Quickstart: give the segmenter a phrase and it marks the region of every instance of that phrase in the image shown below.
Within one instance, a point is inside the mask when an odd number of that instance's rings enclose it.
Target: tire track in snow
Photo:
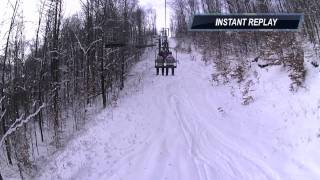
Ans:
[[[148,164],[148,172],[153,174],[145,174],[146,179],[150,179],[155,173],[159,175],[156,177],[160,179],[161,175],[166,173],[166,171],[169,171],[165,165],[169,162],[175,162],[175,155],[181,156],[180,151],[179,150],[189,148],[184,144],[188,144],[185,137],[186,142],[177,142],[177,140],[172,141],[172,134],[179,133],[175,131],[180,128],[175,125],[180,123],[176,117],[173,109],[175,104],[172,104],[171,101],[174,93],[170,93],[170,89],[175,88],[175,83],[168,83],[165,87],[168,91],[161,92],[164,97],[158,96],[155,97],[152,105],[149,106],[154,106],[159,107],[158,110],[161,111],[161,117],[156,119],[163,120],[162,123],[158,123],[158,130],[152,134],[152,138],[148,141],[151,142],[149,145],[139,148],[139,151],[132,154],[121,159],[121,163],[119,163],[112,169],[119,169],[125,166],[125,162],[129,159],[136,159],[133,161],[143,164]],[[119,176],[119,174],[115,174],[111,176],[111,179],[117,179]],[[168,152],[163,158],[163,149],[167,149]],[[194,167],[197,167],[197,163],[193,161]],[[186,163],[186,161],[179,161],[178,163]],[[177,172],[177,176],[182,176],[178,174],[185,172]],[[154,93],[162,94],[160,92],[155,91]],[[205,179],[200,177],[199,177],[196,179]],[[182,132],[179,136],[183,137]],[[169,144],[170,149],[167,148]],[[152,109],[155,107],[149,107]],[[171,125],[174,128],[170,128]],[[189,171],[192,169],[186,169]],[[163,86],[160,90],[162,91]],[[178,137],[174,137],[177,139]],[[165,107],[167,108],[160,108]]]
[[[175,116],[176,116],[185,139],[187,142],[189,146],[190,154],[193,160],[193,162],[197,168],[197,170],[199,178],[200,179],[208,180],[207,173],[205,168],[200,166],[199,164],[199,160],[194,151],[194,140],[192,136],[192,134],[189,127],[188,126],[185,122],[183,114],[181,113],[179,100],[177,98],[174,94],[171,98],[170,96],[170,101],[172,102],[174,110]]]

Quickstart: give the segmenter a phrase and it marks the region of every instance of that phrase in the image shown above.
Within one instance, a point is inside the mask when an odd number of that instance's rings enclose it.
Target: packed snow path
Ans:
[[[296,137],[292,137],[296,129],[290,129],[290,122],[285,122],[287,109],[294,105],[285,103],[279,106],[275,104],[277,97],[273,97],[269,102],[262,101],[254,106],[244,106],[223,87],[215,87],[210,84],[210,76],[212,69],[206,66],[200,60],[194,61],[187,53],[179,56],[180,63],[175,76],[156,76],[153,66],[153,53],[145,54],[144,60],[138,63],[133,69],[128,80],[127,85],[115,107],[108,109],[97,116],[88,131],[74,140],[62,151],[55,154],[52,161],[44,167],[44,172],[37,178],[47,180],[67,179],[88,180],[194,180],[239,180],[316,179],[320,177],[319,170],[319,158],[311,161],[315,146],[319,147],[319,143],[313,143],[312,147],[308,147],[301,141],[299,145],[294,144]],[[307,137],[309,132],[302,134]],[[310,137],[315,141],[314,136]]]

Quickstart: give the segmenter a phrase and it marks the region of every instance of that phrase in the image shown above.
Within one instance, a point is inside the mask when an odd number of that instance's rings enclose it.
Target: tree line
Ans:
[[[6,34],[6,40],[3,52],[0,56],[0,64],[1,80],[0,89],[1,93],[0,132],[0,180],[4,179],[2,168],[7,167],[18,171],[22,179],[27,175],[32,175],[37,169],[35,161],[40,157],[46,155],[55,149],[62,147],[66,138],[75,131],[79,130],[86,123],[90,106],[98,104],[105,108],[116,99],[119,92],[123,89],[126,76],[131,67],[138,61],[144,51],[143,46],[149,42],[156,31],[155,22],[155,14],[153,10],[145,10],[138,6],[138,2],[134,0],[91,0],[81,1],[82,8],[80,12],[70,17],[63,18],[64,0],[42,0],[39,9],[37,26],[33,41],[27,41],[25,37],[25,23],[21,0],[14,1],[9,28]]]

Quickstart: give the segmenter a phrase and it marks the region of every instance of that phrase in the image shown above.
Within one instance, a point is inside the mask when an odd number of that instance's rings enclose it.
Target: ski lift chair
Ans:
[[[166,75],[168,75],[169,71],[170,68],[172,72],[173,77],[174,75],[174,71],[177,66],[177,60],[173,57],[172,52],[169,52],[166,58],[165,59],[165,65],[166,71]]]
[[[159,70],[161,67],[162,73],[162,75],[164,75],[165,61],[164,57],[160,55],[158,55],[155,62],[155,66],[157,75],[159,75]]]

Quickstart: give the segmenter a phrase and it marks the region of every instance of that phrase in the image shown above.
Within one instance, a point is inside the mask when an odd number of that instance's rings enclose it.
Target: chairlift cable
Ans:
[[[167,6],[166,5],[166,0],[165,1],[165,30],[166,28],[166,22],[167,18],[166,13],[167,13],[166,10]]]

